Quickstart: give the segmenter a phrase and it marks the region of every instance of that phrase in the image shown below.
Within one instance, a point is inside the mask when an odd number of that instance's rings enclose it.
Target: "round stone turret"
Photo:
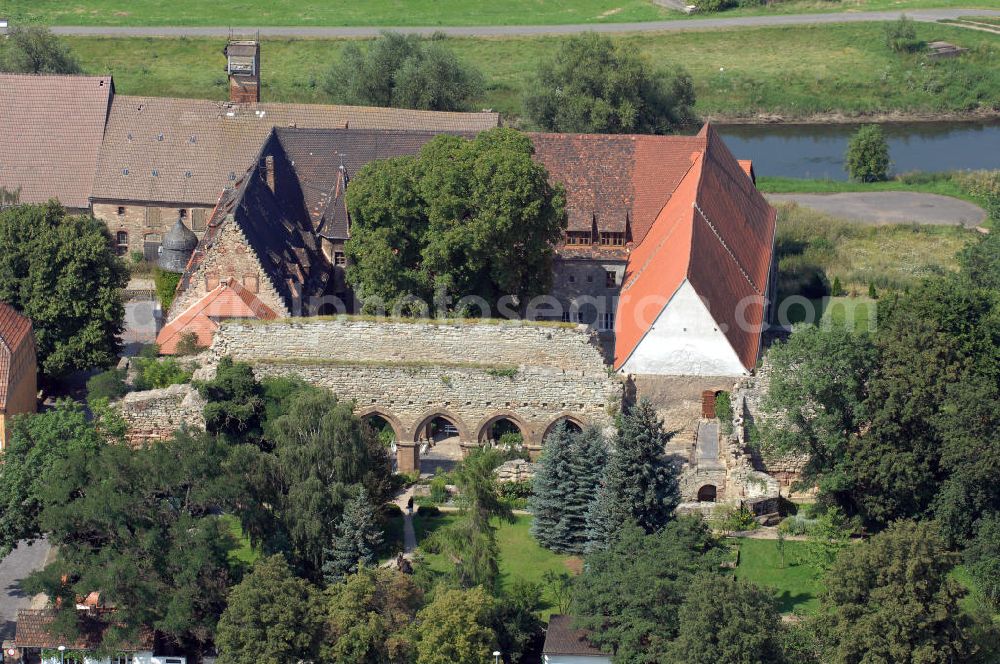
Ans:
[[[160,254],[158,260],[158,266],[164,271],[176,273],[183,273],[191,255],[198,243],[198,239],[194,232],[189,229],[179,217],[174,225],[162,240]]]

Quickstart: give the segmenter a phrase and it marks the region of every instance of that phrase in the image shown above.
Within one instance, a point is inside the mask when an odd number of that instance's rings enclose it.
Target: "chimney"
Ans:
[[[265,157],[265,176],[267,185],[271,192],[275,193],[275,179],[274,158],[272,154]]]
[[[258,103],[260,99],[260,52],[259,35],[249,38],[240,38],[231,34],[227,45],[224,50],[227,60],[227,70],[229,85],[230,101],[236,103]]]

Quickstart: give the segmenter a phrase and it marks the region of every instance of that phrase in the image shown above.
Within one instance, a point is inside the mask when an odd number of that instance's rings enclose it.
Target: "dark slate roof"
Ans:
[[[548,655],[601,656],[606,657],[610,655],[604,652],[590,644],[587,638],[588,634],[586,630],[577,629],[572,626],[572,616],[554,614],[550,618],[542,653]]]
[[[174,225],[162,240],[161,251],[158,261],[158,266],[165,271],[179,273],[183,272],[193,251],[197,247],[198,237],[184,223],[179,217]]]
[[[253,163],[261,145],[275,127],[325,128],[362,128],[392,130],[459,131],[476,133],[499,125],[499,115],[491,112],[460,113],[381,108],[299,104],[261,103],[240,104],[210,100],[122,96],[114,97],[94,181],[93,196],[99,200],[182,203],[210,206]]]
[[[32,610],[19,610],[13,645],[17,648],[35,648],[54,649],[63,644],[72,650],[93,650],[100,646],[105,632],[111,625],[114,611],[111,607],[78,611],[78,628],[80,635],[77,641],[68,644],[64,638],[49,633],[49,628],[55,618],[55,611],[50,609]],[[148,629],[141,629],[138,637],[134,643],[123,644],[118,650],[129,652],[148,651],[154,647],[154,633]]]
[[[12,74],[0,74],[0,186],[10,190],[20,189],[20,202],[25,203],[40,203],[57,197],[64,206],[87,209],[113,90],[111,77],[101,77]]]

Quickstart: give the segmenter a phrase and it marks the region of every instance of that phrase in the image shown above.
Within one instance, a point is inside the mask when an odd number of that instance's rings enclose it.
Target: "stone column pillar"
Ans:
[[[407,473],[420,470],[419,443],[396,441],[397,451],[397,470],[401,473]]]

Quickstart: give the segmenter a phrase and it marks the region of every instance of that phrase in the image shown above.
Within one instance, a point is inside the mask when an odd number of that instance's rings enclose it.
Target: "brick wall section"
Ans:
[[[181,211],[185,210],[185,223],[201,239],[212,208],[201,206],[180,206],[164,207],[112,202],[94,202],[93,207],[93,215],[106,224],[113,241],[117,241],[117,233],[122,230],[128,234],[128,243],[127,252],[143,252],[146,236],[159,236],[160,241],[175,223]],[[123,214],[118,214],[119,208],[123,210]]]
[[[126,394],[117,404],[127,425],[126,439],[130,445],[139,446],[158,440],[169,438],[181,425],[203,429],[205,425],[203,411],[205,403],[190,384],[168,386],[170,387]]]
[[[539,448],[548,428],[563,417],[607,428],[622,400],[622,386],[618,379],[608,373],[592,335],[581,327],[457,323],[381,322],[342,318],[338,319],[299,319],[269,323],[228,321],[218,330],[209,353],[217,358],[226,355],[253,365],[259,375],[293,375],[355,401],[358,414],[378,413],[393,425],[400,442],[420,439],[425,424],[436,415],[446,415],[456,424],[463,444],[475,445],[495,418],[507,417],[520,426],[530,447]]]
[[[176,297],[167,316],[168,322],[184,311],[199,299],[219,285],[220,281],[232,277],[237,279],[247,288],[258,295],[259,299],[280,316],[290,315],[283,299],[279,294],[262,268],[257,256],[236,223],[226,222],[212,247],[191,276],[189,286]]]

